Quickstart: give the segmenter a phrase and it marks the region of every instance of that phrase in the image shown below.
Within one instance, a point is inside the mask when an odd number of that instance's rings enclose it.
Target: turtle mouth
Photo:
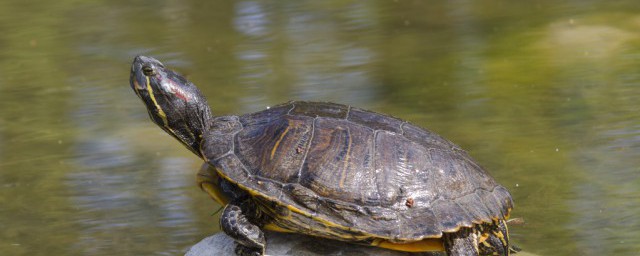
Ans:
[[[132,67],[132,71],[130,75],[130,85],[133,90],[137,92],[146,89],[146,80],[144,76],[138,71],[140,70],[134,70]],[[142,84],[141,81],[145,81]]]

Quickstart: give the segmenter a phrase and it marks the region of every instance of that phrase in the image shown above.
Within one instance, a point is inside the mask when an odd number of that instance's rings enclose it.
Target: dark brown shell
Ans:
[[[249,192],[263,204],[266,212],[274,217],[278,225],[296,231],[347,240],[357,240],[363,237],[385,238],[397,241],[411,241],[431,237],[440,237],[442,233],[455,231],[463,226],[469,227],[476,223],[490,222],[494,219],[505,219],[512,207],[512,199],[507,190],[498,184],[458,146],[435,134],[396,118],[348,106],[330,103],[290,102],[270,109],[238,117],[227,118],[237,125],[219,125],[205,141],[203,153],[219,171],[221,175]]]

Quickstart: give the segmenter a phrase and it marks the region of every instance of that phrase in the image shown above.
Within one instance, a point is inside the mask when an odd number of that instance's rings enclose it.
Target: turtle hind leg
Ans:
[[[474,229],[470,228],[460,228],[460,230],[454,233],[444,233],[443,238],[444,246],[448,256],[479,256],[478,241],[478,233]]]
[[[226,205],[220,218],[220,225],[223,231],[229,236],[234,239],[237,245],[236,246],[235,253],[239,256],[260,256],[264,255],[265,251],[266,242],[264,234],[258,225],[260,222],[257,214],[258,210],[255,204],[248,198],[232,200],[228,205]]]
[[[507,223],[505,220],[498,220],[490,224],[483,224],[478,226],[482,233],[482,237],[486,237],[486,239],[480,239],[479,248],[482,255],[509,255],[516,252],[520,251],[520,249],[510,244]]]

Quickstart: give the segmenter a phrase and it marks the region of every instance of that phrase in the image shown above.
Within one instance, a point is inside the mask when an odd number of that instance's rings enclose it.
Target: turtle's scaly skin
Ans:
[[[199,185],[215,199],[226,206],[221,217],[221,228],[238,242],[236,252],[240,255],[263,255],[266,244],[261,229],[300,233],[405,251],[445,250],[451,255],[509,254],[509,242],[506,221],[513,205],[509,192],[497,183],[459,147],[433,133],[396,118],[340,104],[311,102],[291,102],[252,114],[214,117],[204,97],[194,85],[153,58],[139,56],[132,62],[131,87],[144,102],[152,120],[209,164],[210,168],[203,168],[198,175]]]

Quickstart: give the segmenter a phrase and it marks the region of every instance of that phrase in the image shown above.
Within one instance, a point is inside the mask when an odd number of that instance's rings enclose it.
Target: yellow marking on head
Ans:
[[[348,142],[346,155],[344,160],[344,163],[340,178],[339,183],[339,187],[342,188],[344,184],[345,178],[346,180],[346,175],[347,169],[349,165],[349,157],[352,141],[352,140],[349,129],[347,127],[347,132]]]
[[[141,96],[139,91],[140,89],[139,88],[140,86],[137,80],[137,78],[136,80],[134,76],[133,81],[134,85],[133,87],[136,94],[140,99],[141,97]]]
[[[288,132],[290,128],[290,126],[287,126],[285,130],[280,136],[276,142],[273,148],[272,149],[270,156],[270,160],[272,160],[278,147],[280,143],[283,139],[284,137]]]
[[[414,252],[442,251],[446,251],[443,244],[442,239],[434,238],[428,238],[419,241],[407,243],[394,243],[387,240],[378,239],[374,240],[374,241],[371,245],[383,248],[395,250],[399,251]]]
[[[158,114],[162,120],[163,124],[162,125],[163,128],[174,137],[180,141],[186,147],[197,155],[200,155],[200,153],[196,151],[196,149],[191,148],[191,145],[187,144],[183,139],[179,137],[175,131],[169,126],[168,121],[166,114],[158,103],[153,92],[153,88],[151,86],[149,77],[145,77],[146,79],[146,87],[148,91],[150,98],[154,104]],[[191,138],[195,140],[195,136],[189,127],[185,126]],[[149,110],[150,116],[153,116],[151,111]]]
[[[146,86],[151,99],[153,102],[155,106],[158,111],[158,114],[161,118],[163,122],[163,126],[168,128],[169,129],[168,125],[168,121],[165,113],[158,103],[153,92],[153,90],[150,84],[150,80],[149,77],[145,77],[146,79]]]

